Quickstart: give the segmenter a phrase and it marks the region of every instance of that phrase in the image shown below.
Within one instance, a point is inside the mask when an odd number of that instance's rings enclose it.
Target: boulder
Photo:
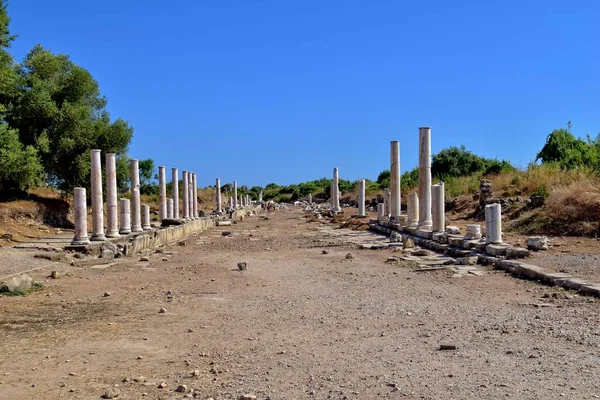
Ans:
[[[33,279],[25,274],[15,276],[2,283],[2,285],[0,288],[0,292],[8,292],[23,291],[25,292],[31,289],[33,284]]]
[[[448,234],[459,235],[460,233],[460,229],[459,227],[450,225],[446,227],[446,233]]]
[[[550,244],[546,236],[535,236],[533,237],[529,237],[526,242],[527,248],[530,250],[536,251],[543,250],[547,250],[550,246]]]

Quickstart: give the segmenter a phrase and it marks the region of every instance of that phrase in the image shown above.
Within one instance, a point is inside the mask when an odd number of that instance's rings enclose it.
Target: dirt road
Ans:
[[[271,214],[268,220],[253,217],[232,227],[224,227],[189,238],[184,246],[175,246],[150,256],[149,263],[131,259],[108,269],[70,269],[70,275],[54,281],[44,278],[48,271],[31,274],[45,285],[43,289],[24,297],[0,297],[0,399],[100,399],[108,389],[118,399],[173,399],[192,398],[236,399],[243,394],[255,395],[258,399],[589,399],[600,398],[600,302],[491,271],[483,276],[456,278],[447,271],[415,273],[406,265],[385,264],[393,250],[361,250],[337,237],[327,237],[316,223],[306,223],[299,210]],[[247,261],[248,270],[237,270],[239,261]],[[233,237],[222,236],[221,230],[233,230]],[[440,345],[456,346],[456,350],[439,350]]]

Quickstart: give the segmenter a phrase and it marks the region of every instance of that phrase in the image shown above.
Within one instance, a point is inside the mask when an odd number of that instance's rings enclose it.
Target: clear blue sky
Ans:
[[[105,0],[100,2],[77,0],[10,0],[9,5],[12,32],[19,35],[11,51],[19,61],[37,42],[56,53],[65,53],[93,74],[107,98],[112,116],[127,119],[135,129],[130,155],[135,158],[152,158],[160,165],[196,171],[199,185],[214,184],[214,177],[249,185],[288,184],[331,175],[333,166],[340,167],[340,177],[348,179],[371,178],[389,166],[389,140],[401,140],[401,170],[411,169],[417,164],[418,126],[432,126],[432,152],[461,143],[477,154],[507,159],[523,167],[533,160],[551,129],[564,127],[571,119],[575,135],[596,134],[600,129],[600,4],[599,0],[343,1]]]

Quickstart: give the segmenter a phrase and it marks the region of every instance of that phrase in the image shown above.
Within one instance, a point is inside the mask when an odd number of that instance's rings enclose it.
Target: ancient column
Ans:
[[[421,127],[419,130],[419,210],[419,220],[418,229],[427,231],[432,229],[431,190],[431,128],[427,127]]]
[[[193,195],[193,200],[194,218],[197,219],[199,218],[198,208],[197,193],[197,177],[195,173],[193,173],[193,185],[192,189]]]
[[[194,194],[193,188],[194,180],[193,175],[195,175],[191,172],[188,172],[188,192],[189,192],[188,196],[190,212],[190,219],[195,221],[196,217],[195,219]]]
[[[263,201],[263,192],[261,189],[259,192],[259,200],[258,200],[261,204]]]
[[[188,172],[186,171],[182,171],[182,190],[183,204],[182,202],[183,210],[183,218],[186,220],[190,220],[189,206],[189,202],[188,179]]]
[[[158,176],[159,180],[159,216],[161,221],[167,217],[167,204],[166,185],[166,181],[165,166],[158,166],[159,174]]]
[[[107,231],[106,238],[119,238],[118,215],[119,211],[118,207],[117,190],[116,161],[116,155],[113,153],[108,153],[105,155],[106,163],[106,186],[107,208]]]
[[[332,211],[335,212],[340,212],[342,211],[340,206],[339,191],[339,173],[338,168],[334,168],[333,171],[333,177],[331,197],[332,199]]]
[[[385,207],[383,203],[378,203],[377,206],[377,218],[379,222],[382,222],[384,219],[384,207]]]
[[[502,234],[501,211],[501,205],[497,203],[485,205],[486,240],[486,243],[502,244]]]
[[[120,201],[120,234],[127,234],[131,233],[130,204],[130,200],[125,198],[121,198]]]
[[[408,218],[407,223],[408,227],[416,229],[418,227],[419,217],[419,200],[418,195],[415,191],[411,191],[407,197],[407,210]]]
[[[151,230],[152,230],[152,228],[150,224],[150,206],[145,204],[142,204],[141,208],[142,214],[142,229],[146,231]]]
[[[172,198],[167,198],[167,218],[172,219],[174,214],[174,203]]]
[[[78,187],[74,189],[74,237],[70,245],[88,245],[90,242],[88,238],[87,225],[87,208],[86,189]]]
[[[400,173],[400,148],[399,141],[390,141],[390,189],[391,193],[390,210],[388,211],[392,220],[397,221],[399,220],[401,208],[401,196]]]
[[[366,216],[365,207],[365,180],[361,178],[358,182],[358,217],[362,217]]]
[[[222,204],[221,195],[221,190],[220,179],[218,178],[216,178],[216,197],[217,213],[221,213],[222,211],[221,202]]]
[[[130,203],[131,205],[131,228],[132,232],[142,232],[141,215],[140,190],[139,175],[139,164],[138,160],[130,160],[130,175],[131,189],[130,187],[131,199]]]
[[[237,203],[240,208],[243,207],[242,198],[241,194],[238,196]]]
[[[384,215],[387,215],[389,218],[390,210],[391,193],[390,190],[388,188],[384,188],[383,198],[384,210]]]
[[[97,149],[90,149],[91,161],[91,189],[92,211],[92,234],[90,240],[95,241],[102,241],[106,240],[104,232],[103,198],[102,191],[101,155],[101,150]]]
[[[246,205],[251,205],[251,201],[250,196],[249,194],[246,194]]]
[[[312,195],[310,192],[308,196],[308,201],[309,205],[312,205]],[[259,201],[262,201],[262,197],[261,195],[261,200]]]
[[[231,195],[229,198],[229,208],[232,209],[233,209],[233,198]]]
[[[234,179],[233,184],[233,190],[234,208],[237,209],[238,207],[238,200],[237,187],[237,183]]]
[[[431,187],[432,203],[432,228],[433,232],[445,232],[445,204],[444,183],[442,182]]]
[[[180,218],[179,207],[179,196],[178,173],[178,168],[172,168],[172,188],[173,210],[173,218],[178,219]]]

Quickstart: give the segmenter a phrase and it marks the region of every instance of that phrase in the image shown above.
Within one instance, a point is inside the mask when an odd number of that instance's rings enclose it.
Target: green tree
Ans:
[[[474,173],[484,171],[486,167],[486,160],[466,150],[465,146],[459,147],[452,147],[445,149],[434,155],[431,167],[432,176],[441,180],[448,177],[453,177],[468,176]]]
[[[19,196],[27,189],[38,185],[42,182],[43,174],[43,169],[38,157],[37,152],[33,146],[23,146],[19,139],[17,131],[9,128],[6,124],[0,122],[0,193],[4,197],[16,195]]]
[[[126,152],[132,136],[133,130],[126,121],[119,119],[111,122],[106,106],[106,100],[100,93],[98,85],[89,72],[71,61],[66,54],[54,54],[37,44],[28,54],[19,69],[20,79],[20,90],[13,107],[7,112],[6,119],[10,126],[18,129],[20,140],[26,146],[33,146],[37,149],[50,181],[62,190],[69,191],[76,186],[89,187],[90,156],[88,150],[95,148],[108,152],[116,153],[121,160],[118,168],[123,168],[122,157]]]
[[[557,163],[562,169],[570,169],[583,166],[597,168],[600,161],[600,136],[593,140],[588,136],[587,141],[575,137],[568,129],[559,129],[553,130],[548,136],[545,144],[536,157],[536,161],[541,160],[542,164]]]

